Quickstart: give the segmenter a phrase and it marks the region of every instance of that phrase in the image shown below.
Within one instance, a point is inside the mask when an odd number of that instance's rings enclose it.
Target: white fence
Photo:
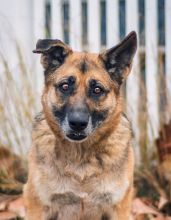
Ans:
[[[158,135],[160,118],[159,91],[159,72],[158,57],[160,53],[165,57],[165,76],[167,88],[167,95],[171,98],[171,7],[171,0],[163,0],[164,4],[164,28],[165,32],[164,39],[166,43],[162,46],[158,44],[158,38],[160,29],[158,22],[160,9],[159,6],[160,0],[105,0],[67,0],[69,1],[61,0],[0,0],[1,5],[0,12],[1,32],[9,27],[8,30],[13,31],[15,37],[28,58],[28,62],[30,66],[36,68],[38,80],[42,83],[38,58],[31,54],[31,51],[35,46],[37,39],[44,38],[49,34],[51,38],[57,38],[66,41],[76,50],[81,50],[86,49],[94,52],[98,52],[105,47],[109,48],[119,42],[121,34],[121,20],[125,19],[125,34],[129,33],[131,30],[135,30],[139,35],[140,29],[140,15],[141,7],[140,2],[144,4],[144,28],[145,44],[140,45],[134,64],[133,72],[128,78],[126,86],[126,97],[129,117],[133,123],[133,127],[138,145],[141,131],[139,128],[139,104],[141,104],[140,76],[142,71],[140,63],[141,61],[140,57],[144,56],[146,94],[148,118],[147,123],[149,136],[151,141]],[[7,45],[8,50],[10,46],[9,38],[1,36],[1,44]],[[14,56],[8,51],[9,61],[14,63]],[[105,31],[105,43],[102,42],[101,37],[104,33]],[[103,23],[105,23],[105,30],[103,30]],[[125,8],[120,8],[123,4]],[[166,116],[169,118],[169,114]]]

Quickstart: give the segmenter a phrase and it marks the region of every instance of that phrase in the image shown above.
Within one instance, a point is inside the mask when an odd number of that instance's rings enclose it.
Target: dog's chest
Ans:
[[[86,166],[78,167],[72,166],[74,165],[69,165],[59,171],[55,167],[50,171],[36,177],[41,179],[42,184],[41,188],[38,189],[40,198],[48,205],[54,202],[60,205],[70,205],[78,203],[92,204],[97,205],[113,205],[119,202],[124,196],[129,185],[128,178],[124,175],[116,175],[112,169],[104,170],[93,164],[89,164]]]

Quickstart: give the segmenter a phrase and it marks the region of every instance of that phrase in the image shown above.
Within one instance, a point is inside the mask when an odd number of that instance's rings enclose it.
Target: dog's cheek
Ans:
[[[56,107],[58,106],[52,105],[52,113],[54,117],[58,122],[61,126],[64,121],[66,117],[66,106],[65,105],[60,108]]]
[[[91,113],[92,123],[93,128],[99,127],[107,117],[108,115],[108,110],[104,110],[102,111],[94,111]]]

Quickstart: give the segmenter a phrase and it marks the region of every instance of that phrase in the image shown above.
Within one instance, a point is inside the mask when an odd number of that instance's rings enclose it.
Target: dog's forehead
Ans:
[[[99,58],[99,54],[84,52],[73,52],[72,54],[67,57],[63,65],[54,71],[53,78],[54,79],[57,81],[61,81],[61,80],[70,76],[74,76],[81,81],[86,81],[90,78],[93,78],[97,80],[106,82],[106,84],[109,80],[109,78],[108,74],[105,74],[106,71],[105,70],[103,64]]]
[[[101,62],[100,62],[98,54],[85,52],[73,52],[66,60],[66,65],[68,65],[73,66],[73,67],[78,69],[81,73],[85,73],[89,71],[90,69],[97,68],[101,67]]]

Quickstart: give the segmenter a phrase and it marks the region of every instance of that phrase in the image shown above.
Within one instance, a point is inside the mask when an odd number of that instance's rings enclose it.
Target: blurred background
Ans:
[[[147,185],[149,180],[159,195],[162,193],[167,199],[171,197],[171,186],[170,182],[171,176],[171,99],[171,0],[4,0],[0,0],[0,86],[1,90],[0,95],[0,144],[3,149],[7,149],[25,158],[31,143],[31,137],[32,121],[35,113],[41,110],[40,97],[43,86],[43,70],[39,62],[40,57],[32,53],[38,39],[43,38],[57,38],[67,43],[75,50],[81,51],[82,50],[96,52],[109,48],[115,45],[127,35],[130,31],[135,30],[138,35],[138,51],[135,58],[132,72],[123,87],[123,94],[126,103],[125,109],[132,123],[134,135],[134,143],[136,156],[137,172],[137,178],[144,178],[142,186]],[[162,179],[159,178],[162,172]]]

